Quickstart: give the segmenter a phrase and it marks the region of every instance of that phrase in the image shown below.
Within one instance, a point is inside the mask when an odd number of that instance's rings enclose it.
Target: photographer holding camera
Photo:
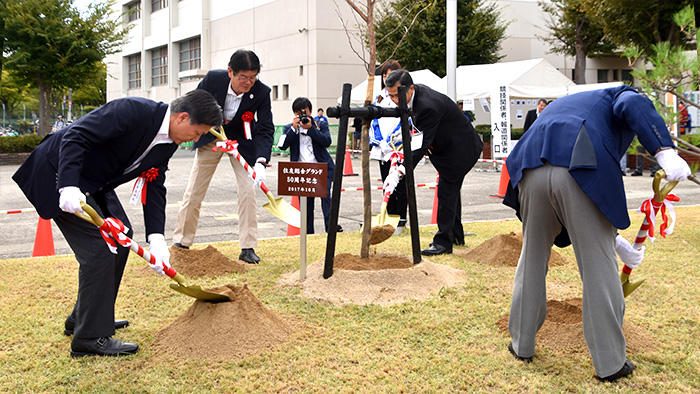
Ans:
[[[324,217],[325,230],[328,231],[330,208],[330,193],[334,170],[334,163],[327,149],[331,145],[331,140],[328,123],[322,119],[317,121],[311,117],[312,105],[309,99],[305,97],[300,97],[293,100],[292,109],[295,115],[291,123],[285,126],[283,133],[278,142],[278,148],[282,150],[290,149],[290,160],[294,162],[323,163],[328,163],[327,180],[328,195],[320,200]],[[314,197],[307,197],[307,212],[308,234],[314,234]],[[342,228],[338,226],[338,232],[342,232]]]

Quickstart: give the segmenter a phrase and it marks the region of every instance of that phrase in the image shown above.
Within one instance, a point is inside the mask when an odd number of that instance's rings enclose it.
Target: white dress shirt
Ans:
[[[125,174],[133,170],[138,167],[143,159],[152,149],[156,144],[175,143],[169,136],[170,112],[170,108],[168,107],[160,127],[156,135],[153,140],[141,156],[138,157],[134,163],[127,168],[124,172]]]
[[[300,131],[306,131],[300,127],[296,131],[299,135],[299,150],[300,155],[299,160],[300,162],[315,163],[317,162],[313,149],[312,141],[311,137]]]
[[[229,82],[223,110],[223,114],[224,122],[227,123],[235,116],[241,103],[242,99],[244,93],[237,94],[233,91],[230,83]]]

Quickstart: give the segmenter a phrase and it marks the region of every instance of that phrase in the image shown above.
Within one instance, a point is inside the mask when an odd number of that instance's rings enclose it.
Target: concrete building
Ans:
[[[114,7],[114,12],[123,15],[124,24],[131,26],[128,42],[119,53],[108,57],[107,100],[127,96],[141,96],[166,102],[194,88],[209,69],[226,68],[230,55],[237,49],[244,48],[254,50],[261,60],[262,68],[259,78],[272,89],[272,107],[275,124],[285,124],[290,120],[291,101],[298,96],[308,96],[316,108],[335,105],[344,81],[357,85],[367,76],[363,63],[351,48],[339,16],[352,25],[356,19],[344,0],[119,0]],[[549,52],[548,45],[537,36],[546,35],[546,15],[534,0],[495,0],[503,19],[509,23],[502,47],[503,62],[543,57],[568,77],[573,78],[574,58]],[[623,58],[588,59],[586,77],[588,83],[619,81],[627,76],[630,69]]]
[[[308,96],[316,108],[334,105],[344,82],[356,84],[366,78],[366,72],[361,59],[352,51],[338,14],[345,20],[354,22],[351,9],[344,1],[316,0],[121,0],[115,5],[114,13],[123,14],[124,23],[131,26],[128,42],[120,52],[105,59],[108,65],[107,100],[127,96],[141,96],[166,102],[196,87],[209,69],[226,69],[231,53],[240,48],[253,50],[259,56],[262,66],[259,79],[272,88],[272,107],[275,124],[285,124],[291,120],[291,102],[298,96]]]

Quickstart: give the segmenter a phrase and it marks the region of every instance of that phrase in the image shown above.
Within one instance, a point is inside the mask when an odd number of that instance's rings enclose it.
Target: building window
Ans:
[[[126,15],[127,22],[132,22],[137,20],[140,19],[141,14],[140,1],[135,1],[130,3],[129,3],[124,6],[124,11]]]
[[[201,60],[200,37],[194,38],[180,42],[179,49],[179,64],[180,66],[179,71],[191,70],[200,68]]]
[[[621,78],[623,82],[631,86],[634,82],[634,78],[631,73],[633,71],[631,70],[621,70]]]
[[[167,76],[168,72],[168,55],[167,46],[166,46],[151,50],[151,64],[152,86],[166,85],[168,82]]]
[[[613,73],[612,81],[619,81],[619,70],[615,69],[614,68]]]
[[[299,67],[299,76],[303,76],[304,74],[304,67],[305,66],[301,65]]]
[[[576,81],[576,70],[574,69],[571,70],[572,75],[571,79],[573,80],[571,81]]]
[[[127,57],[128,67],[128,88],[130,89],[141,88],[141,54],[139,53]]]
[[[275,84],[272,88],[272,99],[274,100],[278,100],[278,86],[276,85]]]
[[[151,0],[151,12],[155,12],[168,6],[168,1],[166,0]]]
[[[610,70],[604,69],[600,69],[598,70],[597,71],[597,82],[599,83],[603,83],[608,82],[608,71]]]
[[[284,84],[283,86],[282,99],[284,100],[288,100],[289,98],[289,86],[288,84]]]

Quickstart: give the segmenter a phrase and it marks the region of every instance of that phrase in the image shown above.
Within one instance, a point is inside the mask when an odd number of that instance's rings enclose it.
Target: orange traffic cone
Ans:
[[[345,152],[344,165],[343,176],[355,176],[359,174],[355,173],[352,166],[352,163],[350,151],[348,147],[347,146]]]
[[[300,228],[288,224],[287,232],[286,235],[289,236],[293,236],[300,235]],[[299,198],[298,196],[293,196],[292,199],[292,206],[295,208],[300,209],[300,205]]]
[[[55,255],[54,245],[52,233],[51,221],[40,217],[38,223],[33,250],[32,257],[43,256],[50,256]]]
[[[504,160],[504,164],[501,168],[501,177],[500,177],[498,193],[496,194],[491,194],[490,197],[503,199],[505,197],[510,179],[506,164],[505,163],[505,157]]]
[[[437,224],[438,201],[438,189],[439,179],[439,175],[438,173],[436,180],[436,184],[434,196],[433,206],[431,218],[431,224]]]

